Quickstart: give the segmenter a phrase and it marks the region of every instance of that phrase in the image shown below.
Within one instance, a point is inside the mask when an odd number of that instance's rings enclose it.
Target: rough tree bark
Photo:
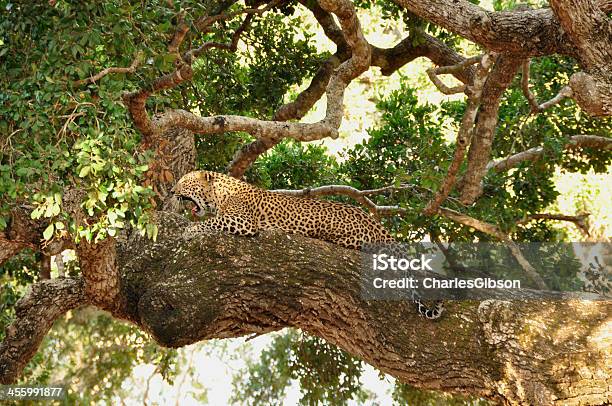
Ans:
[[[206,339],[261,334],[288,326],[297,327],[327,340],[401,380],[426,388],[463,392],[496,398],[514,404],[599,404],[612,398],[612,343],[609,334],[612,325],[611,302],[511,302],[498,300],[450,303],[447,316],[437,324],[419,318],[410,303],[362,300],[360,288],[360,253],[303,237],[272,233],[250,239],[227,235],[207,237],[187,243],[180,238],[186,220],[176,215],[161,214],[160,219],[160,240],[156,243],[138,237],[118,246],[118,261],[121,265],[122,294],[126,297],[126,316],[153,335],[162,345],[176,347]]]
[[[389,374],[419,387],[480,395],[512,404],[549,405],[603,404],[612,398],[612,347],[609,332],[612,327],[611,303],[604,301],[514,301],[448,302],[448,313],[440,322],[429,322],[419,318],[410,303],[386,301],[364,301],[360,288],[360,253],[320,241],[277,233],[266,233],[252,239],[222,234],[185,242],[180,235],[188,222],[178,215],[159,213],[160,238],[157,242],[135,236],[117,240],[117,261],[120,279],[121,309],[114,308],[114,315],[127,319],[148,332],[163,346],[178,347],[206,339],[236,337],[273,331],[286,327],[296,327],[323,338]],[[17,321],[0,349],[0,382],[12,382],[24,363],[15,361],[15,346],[24,342],[23,333],[41,338],[40,329],[32,320],[33,311],[61,312],[86,302],[80,280],[65,279],[61,281],[45,281],[44,285],[59,284],[57,289],[41,290],[35,295],[38,305]],[[33,353],[22,348],[21,355]]]

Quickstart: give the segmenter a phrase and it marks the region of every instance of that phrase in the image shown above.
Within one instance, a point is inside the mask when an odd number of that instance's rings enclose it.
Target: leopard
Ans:
[[[367,244],[382,243],[396,243],[396,239],[375,217],[358,207],[349,204],[308,197],[296,196],[263,189],[222,173],[207,171],[194,171],[183,175],[171,190],[174,197],[182,201],[192,202],[192,214],[197,217],[204,217],[209,211],[215,215],[203,221],[197,221],[188,226],[184,233],[185,239],[192,239],[198,235],[225,232],[245,237],[254,236],[263,230],[278,230],[290,234],[298,234],[332,243],[349,249],[360,250]],[[444,309],[441,302],[436,302],[432,308],[426,306],[415,291],[412,297],[419,314],[429,319],[436,319],[440,317]]]

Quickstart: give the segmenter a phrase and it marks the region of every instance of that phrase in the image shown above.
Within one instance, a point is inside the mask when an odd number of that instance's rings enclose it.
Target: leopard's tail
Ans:
[[[418,313],[422,316],[428,319],[432,320],[437,319],[441,317],[444,311],[444,307],[443,302],[439,300],[435,302],[432,307],[429,307],[424,304],[420,298],[417,298],[412,300],[417,307]]]
[[[415,305],[419,314],[420,315],[430,320],[434,320],[440,318],[445,310],[443,302],[440,300],[435,301],[431,307],[430,307],[423,303],[423,301],[418,293],[412,288],[410,292],[411,295],[411,299]],[[393,250],[398,249],[398,243],[385,229],[385,234],[380,243],[386,243],[391,244]],[[399,250],[400,254],[404,252],[400,246]]]

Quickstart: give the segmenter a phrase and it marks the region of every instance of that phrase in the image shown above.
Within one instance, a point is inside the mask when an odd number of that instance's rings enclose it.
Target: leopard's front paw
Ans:
[[[195,223],[188,226],[185,230],[182,235],[183,239],[188,241],[193,239],[199,236],[210,235],[216,234],[217,233],[204,227],[201,223]]]

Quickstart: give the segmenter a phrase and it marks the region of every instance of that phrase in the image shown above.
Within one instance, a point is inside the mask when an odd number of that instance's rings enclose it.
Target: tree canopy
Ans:
[[[559,193],[555,172],[608,173],[612,156],[612,37],[612,2],[605,0],[497,1],[487,4],[462,0],[328,0],[216,1],[174,0],[85,2],[64,0],[0,2],[0,307],[0,382],[63,383],[82,390],[69,395],[84,401],[112,400],[138,363],[150,363],[170,382],[185,365],[181,351],[161,347],[158,326],[146,322],[147,310],[133,314],[160,282],[155,275],[139,286],[134,262],[173,270],[171,264],[152,264],[136,254],[132,266],[124,254],[130,247],[176,244],[167,211],[184,212],[168,191],[181,176],[195,168],[225,172],[267,189],[293,190],[297,194],[358,204],[375,216],[401,241],[429,240],[450,249],[454,243],[481,241],[525,242],[570,240],[560,221],[573,224],[587,240],[610,238],[589,225],[588,205],[573,213],[554,212]],[[292,380],[299,381],[305,404],[338,404],[369,398],[360,383],[364,360],[375,359],[309,321],[260,321],[261,334],[290,326],[304,329],[277,335],[259,360],[250,361],[235,383],[234,401],[249,403],[280,403]],[[489,387],[479,380],[441,384],[429,373],[420,377],[384,366],[373,365],[398,379],[393,397],[399,402],[451,402],[450,395],[428,390],[451,392],[511,403],[534,403],[534,392],[513,395],[501,385],[512,378],[498,371],[487,376]],[[370,72],[390,77],[396,89],[376,95],[376,119],[364,141],[331,155],[319,140],[351,137],[340,130],[342,121],[359,101],[347,99],[346,92]],[[583,277],[551,254],[549,263],[531,275],[532,288],[584,289],[603,295],[611,293],[600,272]],[[541,404],[566,401],[573,392],[552,378]],[[395,29],[401,38],[389,49],[372,44],[375,33]],[[225,338],[258,332],[238,324],[231,334],[202,333],[200,338]],[[431,86],[448,97],[438,104],[422,100],[419,93]],[[427,64],[419,79],[406,74],[407,65],[422,57]],[[572,401],[599,402],[596,384],[591,394],[580,386]],[[523,263],[549,260],[518,253],[515,273],[530,272]],[[486,319],[469,304],[452,310]],[[316,45],[319,32],[333,44],[331,52]],[[325,111],[318,122],[307,115],[317,106]],[[449,325],[423,327],[434,337]],[[366,27],[363,16],[375,16],[376,25]],[[534,315],[529,307],[519,307],[516,314]],[[593,316],[593,332],[606,323]],[[287,265],[275,252],[274,263]],[[550,313],[571,310],[557,306]]]

